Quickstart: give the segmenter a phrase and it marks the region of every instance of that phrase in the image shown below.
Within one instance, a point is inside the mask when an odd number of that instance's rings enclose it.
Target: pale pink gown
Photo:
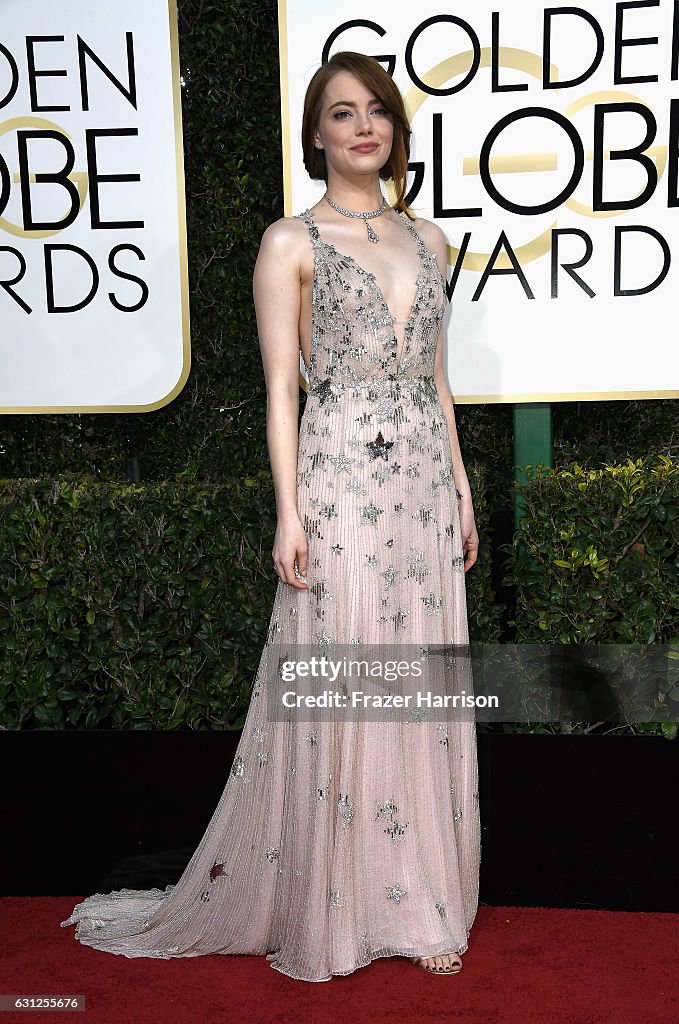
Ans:
[[[313,334],[308,396],[300,427],[297,483],[299,512],[309,542],[308,591],[298,590],[280,582],[241,740],[222,795],[200,843],[178,882],[163,889],[99,892],[76,905],[63,927],[74,923],[81,943],[127,957],[167,958],[219,954],[266,955],[272,967],[297,980],[322,981],[351,972],[377,958],[465,952],[477,908],[480,844],[475,724],[433,710],[392,721],[284,720],[267,706],[282,644],[331,655],[337,645],[406,644],[417,652],[429,645],[465,645],[469,639],[458,503],[447,423],[433,379],[435,347],[445,308],[445,286],[435,259],[405,215],[400,218],[418,248],[420,269],[410,316],[400,343],[376,277],[322,239],[309,210],[302,212],[314,251]],[[463,687],[471,692],[471,677],[462,673]]]

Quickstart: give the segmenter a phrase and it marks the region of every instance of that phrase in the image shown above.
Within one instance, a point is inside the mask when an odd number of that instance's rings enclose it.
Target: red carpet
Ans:
[[[461,974],[455,977],[429,976],[402,957],[380,959],[350,975],[319,983],[296,982],[271,969],[264,957],[211,956],[172,960],[128,959],[81,946],[74,938],[75,929],[58,927],[81,897],[0,898],[0,932],[3,949],[0,969],[2,994],[64,995],[84,992],[88,1008],[82,1014],[59,1011],[0,1013],[0,1022],[73,1020],[97,1024],[272,1024],[333,1024],[459,1021],[486,1024],[676,1024],[679,1020],[679,919],[678,915],[562,909],[480,907]]]

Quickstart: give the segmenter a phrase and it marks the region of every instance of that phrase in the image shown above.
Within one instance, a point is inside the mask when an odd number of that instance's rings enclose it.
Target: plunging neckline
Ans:
[[[398,319],[393,314],[387,302],[383,291],[374,273],[367,270],[353,257],[341,252],[333,245],[324,241],[310,209],[307,208],[306,212],[314,228],[320,244],[334,252],[336,256],[351,263],[356,269],[373,283],[379,299],[384,309],[392,319],[392,337],[395,344],[394,354],[395,368],[395,375],[399,374],[403,364],[412,330],[412,326],[423,276],[424,266],[423,250],[427,248],[414,228],[409,229],[414,232],[418,250],[419,267],[415,283],[415,292],[411,305],[404,332],[403,345],[399,359],[398,346],[398,339],[393,329],[393,325]]]

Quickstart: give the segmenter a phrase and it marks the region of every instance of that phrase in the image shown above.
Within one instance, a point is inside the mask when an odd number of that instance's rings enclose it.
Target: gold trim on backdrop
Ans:
[[[191,365],[189,286],[183,146],[183,139],[177,7],[176,0],[168,0],[168,7],[174,124],[179,256],[179,283],[181,291],[182,367],[180,375],[172,390],[162,398],[149,404],[120,405],[52,406],[0,406],[0,414],[93,413],[122,412],[149,412],[163,407],[171,402],[183,388],[189,376]]]
[[[643,399],[670,399],[679,397],[679,391],[664,391],[653,390],[649,391],[599,392],[545,393],[534,392],[526,393],[475,395],[452,395],[456,404],[484,403],[491,404],[503,403],[564,402],[584,400],[591,401],[605,401]]]
[[[278,7],[279,50],[281,120],[281,131],[284,201],[284,216],[292,216],[292,203],[290,120],[289,76],[287,26],[287,15],[286,0],[279,0]]]

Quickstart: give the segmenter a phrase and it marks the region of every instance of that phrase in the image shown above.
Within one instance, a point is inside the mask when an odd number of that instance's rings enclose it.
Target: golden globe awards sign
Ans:
[[[324,182],[310,182],[303,165],[300,137],[304,92],[313,72],[337,50],[354,50],[376,57],[392,75],[404,96],[413,129],[408,200],[415,213],[437,222],[448,239],[448,293],[450,301],[445,351],[448,376],[456,402],[515,402],[679,396],[679,370],[675,302],[679,287],[679,5],[672,0],[590,1],[574,6],[548,6],[523,0],[462,0],[454,5],[388,2],[315,4],[315,0],[279,0],[286,216],[313,205],[324,191]]]
[[[6,413],[144,411],[166,405],[184,386],[190,367],[189,324],[180,90],[175,0],[119,0],[113,5],[89,0],[2,0],[0,31],[0,410]]]

